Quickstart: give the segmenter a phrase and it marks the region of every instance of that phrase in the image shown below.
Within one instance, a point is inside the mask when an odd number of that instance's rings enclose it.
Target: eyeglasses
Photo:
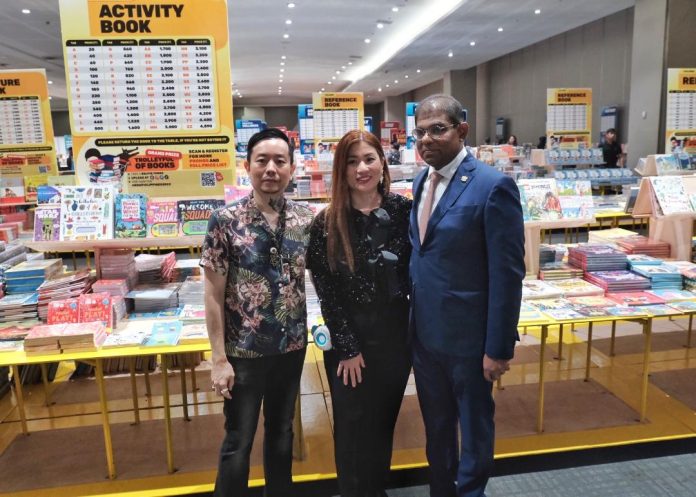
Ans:
[[[414,128],[411,133],[413,137],[417,140],[421,140],[427,135],[434,139],[438,139],[442,137],[449,129],[457,126],[461,123],[458,123],[447,126],[439,124],[435,124],[426,129],[420,128]]]

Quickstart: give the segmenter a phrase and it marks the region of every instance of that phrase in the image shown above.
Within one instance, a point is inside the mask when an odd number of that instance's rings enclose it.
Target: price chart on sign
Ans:
[[[102,39],[66,40],[65,57],[72,108],[72,129],[75,134],[86,134],[116,132],[189,131],[214,131],[220,127],[216,111],[214,47],[211,38],[149,39]]]
[[[351,130],[362,128],[362,119],[358,109],[321,110],[314,109],[313,117],[314,123],[315,138],[331,138],[340,137]]]
[[[0,145],[11,145],[42,144],[46,141],[42,113],[41,100],[39,96],[9,96],[0,98]]]

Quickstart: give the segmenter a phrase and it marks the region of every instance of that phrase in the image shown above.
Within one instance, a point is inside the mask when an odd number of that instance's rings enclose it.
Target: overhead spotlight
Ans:
[[[470,46],[475,46],[476,44],[476,42],[475,41],[471,41],[470,44]]]
[[[325,88],[322,87],[320,91],[325,91]]]
[[[282,86],[279,86],[278,89],[281,90],[282,90]]]
[[[282,56],[281,57],[282,60],[286,60],[286,56],[284,55]]]
[[[330,81],[328,81],[327,84],[330,85],[333,83]]]
[[[295,8],[296,4],[292,2],[289,2],[287,5],[287,7],[291,9],[294,8]]]
[[[378,29],[382,29],[384,28],[384,24],[382,23],[377,23],[377,25],[376,25]]]
[[[29,9],[22,9],[21,13],[22,12],[24,14],[30,14],[31,12],[31,10]]]
[[[378,89],[378,92],[382,92],[382,88],[380,86]]]
[[[387,84],[384,86],[388,88],[391,86],[388,84]]]
[[[503,32],[504,28],[503,30],[503,27],[498,27],[497,31],[499,32]]]
[[[348,63],[349,66],[353,65],[353,62],[352,61]]]
[[[285,23],[286,25],[290,25],[292,24],[292,20],[290,19],[286,19]]]
[[[417,71],[417,73],[421,73],[421,69],[417,69],[416,73]]]
[[[341,73],[341,71],[337,70],[335,72],[337,75]]]
[[[53,84],[53,81],[52,80],[48,80],[48,84],[51,85]]]
[[[283,68],[281,68],[280,71],[282,73],[286,70]]]
[[[405,74],[404,79],[408,79],[409,77],[410,76],[406,75]]]
[[[368,38],[365,38],[364,41],[367,45],[368,44],[372,41]]]
[[[49,96],[49,100],[52,100],[52,96]]]
[[[398,6],[395,6],[391,8],[392,12],[398,12],[399,10]]]
[[[534,14],[539,15],[541,13],[541,9],[536,9],[534,12]]]
[[[451,58],[453,57],[453,52],[451,51],[448,52],[448,57]]]
[[[345,64],[344,66],[341,66],[341,67],[344,71],[346,68]]]
[[[336,80],[336,76],[332,76],[332,80]]]
[[[280,65],[283,66],[285,65],[285,62],[281,62]]]
[[[279,79],[279,83],[282,83],[284,80],[283,79]]]
[[[287,33],[286,32],[283,36],[284,39],[288,39],[290,35]]]
[[[398,84],[398,80],[394,80],[394,83],[397,84]]]

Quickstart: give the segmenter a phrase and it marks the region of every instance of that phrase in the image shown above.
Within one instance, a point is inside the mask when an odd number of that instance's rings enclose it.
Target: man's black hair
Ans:
[[[605,134],[611,133],[616,134],[616,132],[615,128],[610,128],[605,131]]]
[[[268,128],[256,133],[250,138],[247,144],[247,158],[251,160],[253,148],[262,141],[272,139],[281,139],[287,144],[290,158],[290,163],[292,164],[294,159],[293,154],[294,150],[292,145],[286,134],[282,131],[276,128]]]

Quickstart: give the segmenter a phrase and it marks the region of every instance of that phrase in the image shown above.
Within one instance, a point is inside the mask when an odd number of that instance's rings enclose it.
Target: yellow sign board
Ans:
[[[327,93],[321,92],[313,94],[313,121],[315,148],[320,156],[324,152],[332,151],[336,144],[345,133],[355,129],[364,130],[364,109],[363,94],[359,92],[353,93]]]
[[[682,151],[691,154],[696,154],[696,68],[668,68],[667,87],[665,153],[670,153]]]
[[[57,164],[46,73],[44,69],[29,69],[27,70],[0,70],[0,176],[23,176],[41,174],[57,174]]]
[[[219,175],[234,182],[235,163],[227,6],[226,0],[181,0],[173,2],[142,0],[136,3],[110,0],[60,0],[60,9],[71,125],[74,142],[76,173],[80,184],[115,184],[119,190],[132,183],[127,176],[145,173],[166,173],[170,182],[167,195],[192,196],[187,170],[194,170],[205,182],[211,194],[222,195],[223,183],[214,182]]]
[[[587,148],[591,147],[592,97],[592,88],[547,88],[547,121],[546,125],[547,137],[547,147],[578,148],[581,144]]]

